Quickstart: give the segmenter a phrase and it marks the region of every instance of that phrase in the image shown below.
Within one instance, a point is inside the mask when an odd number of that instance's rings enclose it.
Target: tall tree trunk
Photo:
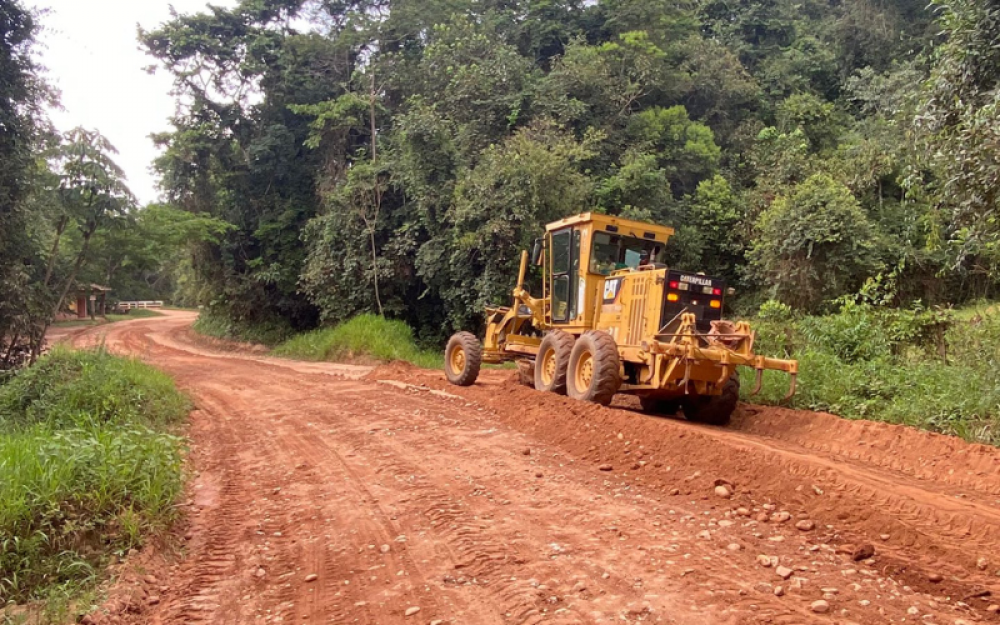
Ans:
[[[377,261],[377,250],[375,237],[377,221],[379,216],[382,197],[377,166],[376,108],[377,94],[374,71],[371,75],[369,106],[370,135],[372,159],[374,174],[373,184],[374,216],[370,222],[367,216],[367,210],[364,220],[369,233],[370,242],[373,261],[373,277],[375,298],[380,316],[384,316],[384,312],[380,297]]]
[[[61,237],[68,223],[69,217],[64,215],[59,221],[57,226],[55,239],[52,247],[47,265],[43,286],[47,287],[50,282],[59,248]]]
[[[89,243],[95,229],[90,229],[84,236],[83,242],[71,272],[63,286],[60,296],[51,314],[51,318],[55,318],[58,314],[65,300],[67,294],[75,280],[79,270],[82,265],[89,247]]]
[[[31,342],[31,365],[35,362],[40,355],[45,335],[61,309],[67,295],[74,282],[88,250],[90,240],[97,227],[93,227],[84,233],[83,242],[71,272],[63,286],[59,297],[52,311],[39,326]]]
[[[370,245],[372,250],[373,264],[374,291],[377,305],[380,316],[384,316],[384,312],[380,297],[377,263],[377,258],[375,236],[374,228],[369,228]]]

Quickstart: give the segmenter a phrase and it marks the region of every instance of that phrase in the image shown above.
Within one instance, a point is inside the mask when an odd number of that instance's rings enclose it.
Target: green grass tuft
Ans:
[[[183,487],[182,440],[172,434],[173,427],[184,417],[190,405],[165,375],[140,362],[116,357],[102,351],[76,352],[59,347],[33,367],[21,372],[0,388],[0,603],[46,600],[65,607],[67,596],[79,596],[97,579],[110,557],[140,545],[145,536],[168,525],[174,517],[174,504]]]
[[[153,309],[145,309],[137,308],[131,310],[127,313],[123,314],[108,314],[106,318],[110,321],[122,321],[134,319],[162,317],[163,314]]]
[[[403,321],[389,320],[373,314],[364,314],[331,328],[325,328],[295,336],[274,348],[273,354],[284,357],[316,361],[341,361],[362,358],[368,358],[382,362],[403,361],[425,368],[438,368],[443,366],[443,356],[439,353],[421,349],[417,346],[411,329]]]

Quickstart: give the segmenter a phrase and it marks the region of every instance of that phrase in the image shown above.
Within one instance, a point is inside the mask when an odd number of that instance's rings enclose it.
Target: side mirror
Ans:
[[[540,265],[543,248],[543,238],[536,238],[532,249],[530,258],[531,264],[536,266]]]

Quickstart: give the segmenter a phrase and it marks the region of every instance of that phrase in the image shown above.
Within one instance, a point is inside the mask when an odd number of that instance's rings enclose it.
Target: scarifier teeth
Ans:
[[[787,401],[791,399],[795,395],[797,388],[797,374],[795,373],[790,374],[791,378],[790,388],[789,391],[782,401]]]
[[[756,379],[755,386],[749,396],[756,396],[761,390],[762,386],[763,368],[756,368]]]

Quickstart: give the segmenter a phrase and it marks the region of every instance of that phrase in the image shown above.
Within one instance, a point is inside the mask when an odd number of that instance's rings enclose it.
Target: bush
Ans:
[[[36,425],[45,425],[54,430],[104,425],[123,425],[138,423],[154,427],[165,427],[185,412],[188,402],[175,388],[172,379],[139,361],[115,357],[103,351],[74,352],[62,347],[58,347],[47,356],[0,388],[0,432]]]
[[[170,428],[186,414],[189,404],[176,390],[168,377],[139,362],[115,357],[103,352],[73,352],[59,348],[0,388],[0,604],[44,598],[60,588],[75,587],[93,580],[111,554],[120,554],[140,544],[147,533],[165,527],[174,517],[173,503],[183,488],[181,440],[170,433]]]
[[[1000,315],[989,315],[955,321],[949,313],[917,308],[906,310],[860,304],[843,304],[839,314],[776,322],[771,319],[755,323],[760,336],[757,350],[762,353],[781,353],[799,360],[799,387],[792,406],[832,412],[848,418],[862,418],[904,424],[963,437],[968,440],[1000,445]],[[761,397],[765,403],[778,403],[787,390],[787,376],[767,372]],[[745,389],[752,389],[754,372],[748,369],[741,372]]]
[[[319,361],[340,361],[361,358],[368,358],[383,362],[404,361],[426,368],[436,368],[443,365],[443,358],[440,353],[423,350],[416,345],[411,328],[401,321],[387,319],[376,315],[364,314],[331,328],[320,329],[296,336],[276,347],[273,354],[281,356]]]
[[[759,236],[749,253],[754,273],[766,284],[773,285],[773,292],[780,301],[811,311],[818,310],[827,301],[859,286],[857,276],[867,276],[878,267],[873,227],[857,200],[847,187],[825,174],[815,174],[798,186],[790,195],[778,197],[759,217],[757,225]]]

